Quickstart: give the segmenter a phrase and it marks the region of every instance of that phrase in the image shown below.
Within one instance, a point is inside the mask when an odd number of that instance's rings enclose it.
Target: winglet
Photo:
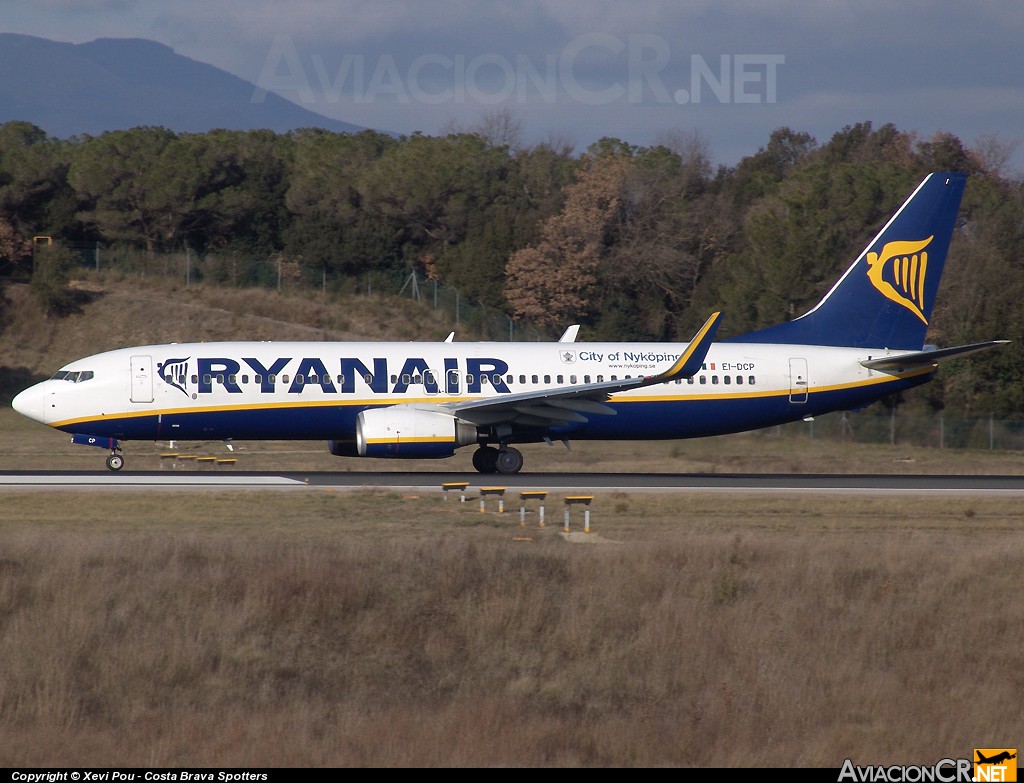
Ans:
[[[562,335],[557,342],[564,343],[568,343],[575,342],[581,325],[575,324],[577,325],[572,325],[566,328]]]
[[[675,363],[666,371],[654,376],[648,376],[646,380],[648,384],[668,382],[678,378],[691,377],[699,371],[709,350],[718,327],[721,316],[721,312],[714,312],[694,336],[686,349]]]

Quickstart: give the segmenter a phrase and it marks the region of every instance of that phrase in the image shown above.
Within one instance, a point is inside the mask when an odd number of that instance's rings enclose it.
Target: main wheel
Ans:
[[[499,451],[496,466],[498,472],[504,474],[514,474],[520,471],[524,463],[524,459],[521,453],[516,449],[509,447]]]
[[[110,471],[120,471],[124,465],[124,459],[123,455],[114,453],[109,455],[106,460],[106,465]]]
[[[499,450],[490,446],[482,446],[473,454],[472,461],[473,466],[478,472],[486,474],[494,474],[497,470],[496,466],[499,456]]]

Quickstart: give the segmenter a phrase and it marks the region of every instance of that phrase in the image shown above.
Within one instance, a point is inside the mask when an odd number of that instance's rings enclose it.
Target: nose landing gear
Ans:
[[[72,434],[72,443],[110,449],[110,454],[106,460],[106,465],[108,469],[115,472],[121,470],[124,465],[124,456],[117,438],[104,436],[97,436],[80,433]]]

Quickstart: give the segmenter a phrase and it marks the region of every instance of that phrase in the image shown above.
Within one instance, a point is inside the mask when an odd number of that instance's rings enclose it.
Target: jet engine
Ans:
[[[356,423],[356,446],[359,456],[368,457],[412,458],[440,458],[453,456],[456,448],[477,443],[477,429],[475,425],[461,420],[445,412],[408,407],[394,406],[363,411],[358,415]]]

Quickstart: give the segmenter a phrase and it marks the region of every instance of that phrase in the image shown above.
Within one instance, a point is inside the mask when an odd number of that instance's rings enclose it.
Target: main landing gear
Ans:
[[[472,460],[473,466],[479,473],[490,474],[496,473],[507,474],[516,474],[523,468],[524,459],[521,453],[515,448],[504,446],[497,448],[490,446],[481,446],[473,455]]]

